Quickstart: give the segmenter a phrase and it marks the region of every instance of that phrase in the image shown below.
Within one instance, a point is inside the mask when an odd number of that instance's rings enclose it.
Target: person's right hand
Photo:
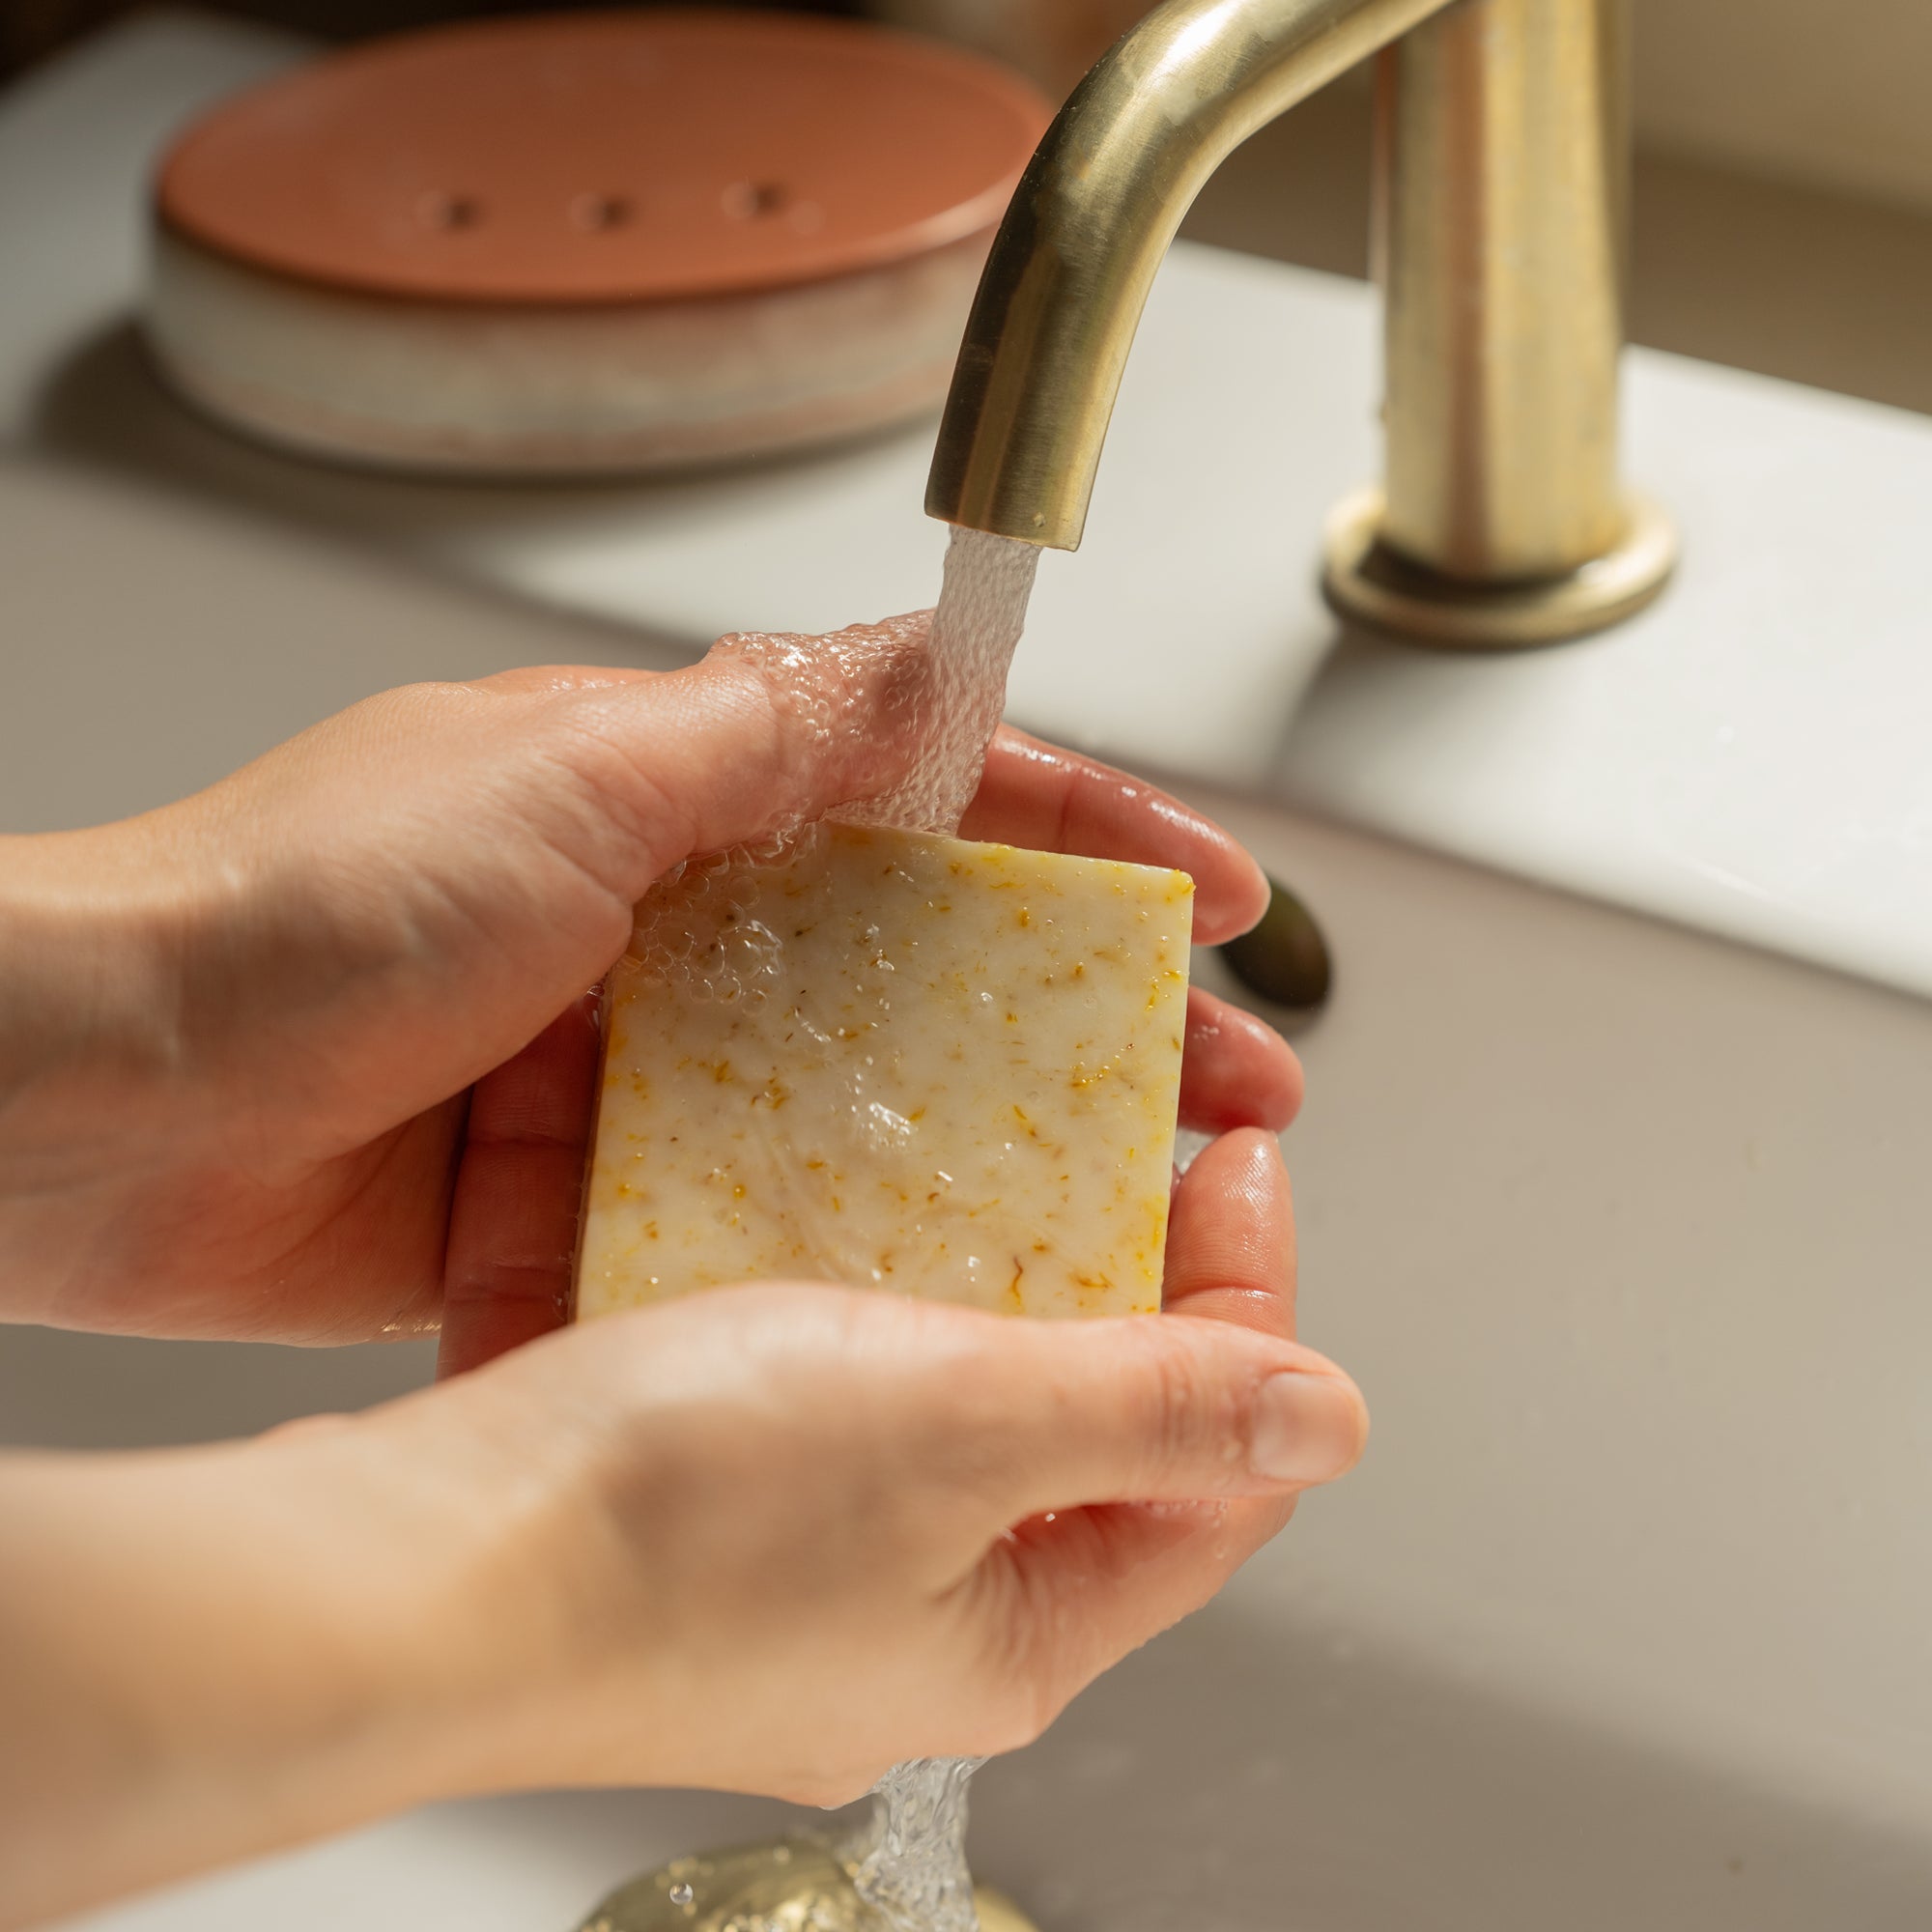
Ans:
[[[1367,1426],[1360,1395],[1340,1370],[1293,1342],[1293,1228],[1286,1175],[1272,1136],[1246,1129],[1207,1150],[1177,1190],[1163,1316],[1094,1321],[1031,1321],[819,1285],[748,1287],[694,1295],[544,1339],[398,1410],[385,1427],[423,1433],[408,1461],[482,1486],[471,1513],[486,1521],[488,1494],[535,1493],[522,1562],[446,1634],[447,1658],[474,1686],[481,1763],[502,1783],[694,1783],[827,1803],[850,1799],[905,1757],[993,1754],[1029,1743],[1094,1676],[1207,1599],[1288,1518],[1298,1489],[1341,1475],[1359,1456]]]
[[[1293,1235],[1286,1176],[1272,1135],[1228,1133],[1195,1161],[1174,1202],[1164,1315],[1106,1321],[1034,1321],[816,1284],[718,1290],[554,1333],[423,1393],[356,1416],[309,1419],[247,1444],[143,1456],[0,1461],[0,1568],[17,1581],[0,1604],[0,1725],[22,1741],[15,1778],[0,1768],[0,1925],[12,1925],[437,1798],[542,1784],[704,1785],[829,1804],[856,1797],[896,1759],[1002,1752],[1031,1741],[1094,1675],[1204,1601],[1288,1519],[1300,1489],[1343,1474],[1362,1449],[1366,1413],[1352,1382],[1293,1337]]]

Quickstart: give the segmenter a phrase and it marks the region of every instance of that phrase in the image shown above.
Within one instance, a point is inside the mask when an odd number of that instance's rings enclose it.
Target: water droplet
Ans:
[[[694,1889],[689,1883],[680,1881],[669,1888],[668,1895],[672,1903],[682,1907],[692,1905],[695,1898]]]

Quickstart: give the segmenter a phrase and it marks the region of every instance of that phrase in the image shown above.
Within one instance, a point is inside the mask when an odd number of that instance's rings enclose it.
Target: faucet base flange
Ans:
[[[1324,537],[1321,590],[1339,616],[1412,643],[1457,651],[1517,650],[1556,643],[1609,627],[1648,606],[1667,582],[1678,558],[1677,533],[1667,516],[1648,498],[1632,496],[1625,537],[1606,554],[1561,578],[1488,585],[1455,579],[1416,564],[1381,544],[1382,492],[1370,486],[1345,498],[1329,519]]]
[[[740,1932],[753,1926],[765,1932],[891,1932],[886,1915],[861,1898],[853,1882],[851,1861],[825,1835],[803,1833],[782,1839],[683,1857],[625,1884],[602,1900],[580,1925],[579,1932]],[[988,1888],[975,1887],[974,1897],[982,1932],[1035,1932],[1034,1926],[1008,1897]]]

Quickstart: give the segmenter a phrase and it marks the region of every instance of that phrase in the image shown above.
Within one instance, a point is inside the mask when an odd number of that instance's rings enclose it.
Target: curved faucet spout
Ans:
[[[997,235],[967,327],[941,427],[926,497],[927,512],[942,520],[1059,549],[1076,549],[1120,380],[1151,280],[1185,211],[1223,158],[1249,134],[1441,8],[1445,0],[1169,0],[1129,32],[1086,76],[1059,113],[1022,179]]]
[[[937,518],[1046,547],[1077,548],[1116,391],[1151,283],[1183,212],[1225,155],[1262,125],[1378,48],[1377,256],[1384,296],[1384,483],[1351,497],[1329,525],[1322,584],[1331,605],[1348,617],[1419,640],[1458,648],[1514,648],[1581,635],[1641,609],[1670,576],[1676,542],[1662,515],[1623,490],[1618,473],[1618,401],[1628,157],[1627,0],[1168,0],[1104,56],[1066,101],[1022,179],[989,256],[963,342],[935,451],[925,507]]]

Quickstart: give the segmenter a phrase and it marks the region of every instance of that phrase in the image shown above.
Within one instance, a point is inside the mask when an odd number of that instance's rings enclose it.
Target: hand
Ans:
[[[719,1786],[828,1804],[856,1796],[896,1758],[1004,1751],[1031,1740],[1094,1675],[1204,1600],[1288,1518],[1300,1488],[1341,1474],[1360,1453],[1366,1419],[1352,1383],[1293,1340],[1293,1239],[1286,1179],[1272,1136],[1238,1130],[1204,1152],[1176,1193],[1164,1316],[1039,1323],[816,1284],[727,1289],[571,1328],[439,1387],[355,1417],[312,1419],[247,1445],[132,1457],[1,1460],[0,1729],[16,1747],[0,1757],[0,1927],[434,1799],[516,1786],[618,1782]]]
[[[884,789],[902,774],[905,712],[920,677],[923,616],[845,634],[838,727],[829,734],[730,639],[700,666],[672,674],[555,668],[388,693],[329,720],[203,794],[123,825],[0,845],[0,1314],[62,1325],[166,1335],[338,1343],[434,1330],[448,1313],[447,1362],[471,1363],[559,1321],[595,1048],[583,995],[623,950],[634,901],[670,865]],[[1002,732],[966,834],[1178,866],[1197,878],[1197,937],[1228,938],[1260,915],[1264,886],[1247,857],[1197,814],[1093,762]],[[1300,1092],[1293,1058],[1266,1028],[1199,992],[1191,1000],[1182,1114],[1190,1125],[1286,1124]]]
[[[1214,1142],[1177,1189],[1162,1317],[1044,1323],[820,1286],[765,1286],[696,1295],[549,1338],[444,1389],[468,1405],[477,1444],[551,1496],[544,1556],[501,1566],[522,1582],[493,1597],[489,1617],[453,1636],[479,1682],[478,1709],[516,1713],[478,1733],[474,1757],[505,1781],[680,1783],[757,1791],[822,1804],[850,1800],[907,1756],[996,1754],[1029,1743],[1092,1678],[1205,1601],[1290,1518],[1299,1489],[1342,1475],[1359,1457],[1367,1426],[1359,1393],[1332,1363],[1293,1344],[1293,1234],[1287,1179],[1273,1136],[1246,1129]]]

